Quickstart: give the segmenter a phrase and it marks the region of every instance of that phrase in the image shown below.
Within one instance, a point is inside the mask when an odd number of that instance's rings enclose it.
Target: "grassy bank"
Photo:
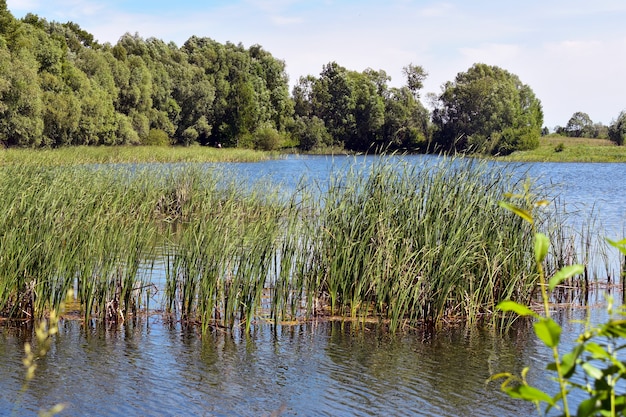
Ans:
[[[165,171],[155,167],[137,171],[115,168],[7,166],[0,169],[0,211],[5,214],[0,220],[0,312],[3,317],[34,318],[60,306],[68,290],[73,288],[84,317],[111,321],[123,320],[144,308],[155,258],[165,263],[165,310],[184,322],[199,323],[202,328],[244,326],[249,330],[255,319],[279,322],[329,315],[357,319],[371,318],[386,323],[392,331],[428,323],[439,325],[458,318],[472,322],[489,316],[497,303],[506,298],[528,303],[534,294],[536,279],[526,225],[517,217],[497,207],[507,192],[521,187],[506,170],[487,170],[481,161],[443,159],[418,169],[382,158],[371,167],[355,167],[351,172],[336,173],[328,185],[304,185],[287,197],[268,187],[251,186],[226,172],[208,171],[193,166]],[[541,224],[558,233],[560,225],[548,211]]]
[[[219,148],[197,146],[185,147],[159,146],[100,146],[96,147],[88,146],[75,146],[55,149],[5,149],[0,151],[0,165],[7,165],[15,164],[45,166],[62,166],[88,164],[139,163],[182,162],[251,162],[269,159],[276,156],[270,153],[245,149]]]
[[[532,162],[626,162],[626,146],[617,146],[612,141],[604,139],[573,138],[556,135],[549,135],[540,139],[540,145],[537,149],[528,151],[517,151],[506,157],[500,157],[496,159],[509,161]]]

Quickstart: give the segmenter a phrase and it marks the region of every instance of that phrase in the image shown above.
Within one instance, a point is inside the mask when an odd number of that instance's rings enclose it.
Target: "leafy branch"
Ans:
[[[536,335],[552,352],[553,362],[547,365],[547,370],[555,373],[554,380],[560,385],[557,394],[551,395],[527,383],[528,366],[518,376],[508,372],[499,373],[491,376],[488,381],[504,379],[500,388],[511,397],[533,402],[541,416],[541,405],[546,404],[545,414],[554,408],[561,411],[561,416],[568,417],[572,415],[569,402],[570,395],[574,390],[583,391],[588,398],[579,404],[575,415],[579,417],[596,416],[623,416],[626,411],[626,395],[616,393],[618,381],[623,380],[626,375],[626,362],[619,359],[619,355],[626,347],[626,311],[622,305],[619,309],[614,309],[612,298],[607,297],[609,318],[606,322],[593,327],[587,320],[584,332],[579,336],[573,349],[569,352],[561,355],[559,349],[561,339],[562,327],[550,317],[549,294],[564,280],[584,272],[583,266],[579,264],[566,266],[548,279],[545,274],[543,263],[549,251],[550,242],[546,235],[537,231],[532,211],[548,203],[544,201],[533,202],[527,188],[523,194],[510,194],[506,196],[511,200],[522,200],[523,206],[509,202],[499,202],[500,206],[519,216],[531,225],[533,233],[535,258],[543,306],[543,313],[539,314],[525,305],[509,300],[501,302],[497,307],[502,312],[509,312],[534,319],[533,327]],[[626,239],[618,242],[607,241],[626,255]],[[583,383],[576,382],[575,376],[582,377]]]

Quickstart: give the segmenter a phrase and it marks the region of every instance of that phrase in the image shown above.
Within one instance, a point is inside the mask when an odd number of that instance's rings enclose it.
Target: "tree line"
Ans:
[[[301,77],[290,91],[284,63],[257,44],[247,48],[241,44],[219,43],[209,38],[191,37],[181,46],[154,38],[145,38],[127,33],[114,44],[101,44],[77,24],[52,22],[33,14],[16,20],[7,8],[5,0],[0,0],[0,143],[6,147],[55,147],[73,145],[164,144],[246,147],[270,150],[293,146],[306,151],[329,147],[337,147],[355,151],[367,151],[397,149],[422,152],[478,152],[500,154],[537,147],[543,121],[542,106],[530,87],[522,83],[517,76],[495,66],[476,64],[443,86],[441,95],[430,97],[434,110],[429,113],[420,100],[420,91],[428,74],[421,66],[410,64],[404,68],[405,86],[389,87],[390,77],[382,70],[351,71],[334,62],[324,65],[319,75]]]
[[[571,137],[609,139],[619,145],[624,145],[626,137],[626,111],[622,111],[614,121],[608,126],[601,123],[594,123],[588,114],[580,111],[574,113],[565,126],[556,126],[555,133],[566,136]]]

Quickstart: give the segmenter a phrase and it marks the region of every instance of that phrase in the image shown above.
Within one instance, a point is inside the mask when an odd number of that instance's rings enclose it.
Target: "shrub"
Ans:
[[[263,126],[256,131],[254,135],[254,145],[255,149],[267,151],[271,151],[276,150],[280,148],[283,141],[281,134],[274,128],[270,126]]]
[[[144,142],[145,145],[156,146],[165,146],[170,144],[170,139],[167,133],[160,129],[150,129],[147,137]]]

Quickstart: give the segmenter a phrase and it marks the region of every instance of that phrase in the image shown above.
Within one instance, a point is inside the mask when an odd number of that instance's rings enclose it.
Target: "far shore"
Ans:
[[[540,139],[540,144],[538,148],[530,151],[517,151],[508,156],[496,157],[497,160],[515,161],[524,162],[598,162],[613,163],[626,162],[626,146],[618,146],[613,142],[607,139],[581,138],[567,137],[556,135],[548,135]]]
[[[235,148],[220,148],[201,146],[183,147],[179,146],[71,146],[54,149],[33,149],[11,148],[0,151],[0,165],[26,164],[31,165],[55,166],[92,164],[141,163],[183,163],[224,162],[256,162],[278,158],[287,154],[298,153],[292,150],[269,152]],[[575,138],[553,135],[540,138],[540,144],[537,149],[528,151],[518,151],[506,156],[497,156],[492,158],[501,161],[526,162],[596,162],[615,163],[626,162],[626,146],[619,146],[607,139]],[[333,148],[315,152],[305,152],[312,155],[329,154],[338,155],[351,153],[341,149]]]

